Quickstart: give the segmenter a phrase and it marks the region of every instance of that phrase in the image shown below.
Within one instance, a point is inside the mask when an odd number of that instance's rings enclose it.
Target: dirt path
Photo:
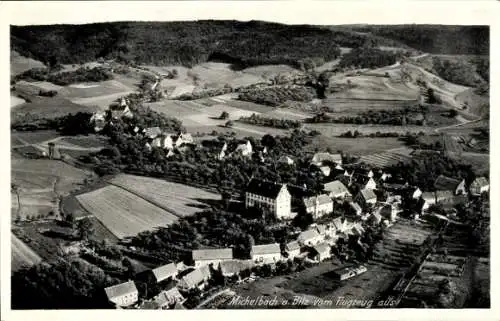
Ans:
[[[48,148],[47,145],[52,142],[54,143],[58,142],[63,139],[65,138],[63,137],[58,137],[34,144],[29,143],[22,139],[18,137],[17,139],[23,143],[23,144],[12,145],[11,147],[14,148],[26,147],[31,146],[44,150]],[[59,146],[58,147],[60,148],[70,150],[80,151],[97,152],[101,150],[103,148],[99,147],[84,147],[64,142]]]

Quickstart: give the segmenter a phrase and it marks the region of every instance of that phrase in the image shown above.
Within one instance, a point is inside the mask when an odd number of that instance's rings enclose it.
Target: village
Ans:
[[[190,263],[174,262],[141,273],[135,277],[148,285],[138,290],[133,279],[104,289],[110,303],[116,308],[139,309],[185,309],[184,303],[194,296],[206,304],[227,294],[232,284],[248,283],[258,279],[263,270],[275,271],[283,265],[298,261],[305,261],[312,266],[331,259],[337,254],[345,264],[332,272],[336,280],[345,282],[367,272],[367,268],[356,259],[352,259],[344,252],[335,249],[339,243],[347,243],[349,239],[355,239],[365,252],[368,246],[360,241],[366,229],[383,226],[385,230],[402,220],[418,221],[427,220],[462,225],[454,207],[458,204],[468,204],[489,192],[489,183],[485,177],[477,177],[467,184],[465,178],[460,180],[440,175],[434,183],[432,191],[421,190],[419,186],[411,186],[403,176],[394,177],[387,171],[373,167],[369,168],[360,164],[344,164],[342,155],[318,151],[310,160],[310,165],[332,180],[324,183],[321,191],[316,193],[303,186],[290,185],[251,177],[241,198],[245,212],[260,211],[263,220],[267,214],[274,218],[277,225],[290,225],[300,212],[309,216],[312,220],[304,230],[296,229],[288,238],[290,242],[252,245],[248,258],[236,258],[231,247],[192,250]],[[150,153],[153,147],[166,150],[166,158],[181,152],[184,148],[196,146],[190,133],[166,134],[160,127],[142,128],[135,126],[132,134],[144,137],[145,147]],[[219,160],[229,157],[255,158],[261,162],[265,162],[267,148],[256,150],[249,141],[243,141],[230,151],[227,142],[220,146],[215,156]],[[112,119],[132,116],[126,102],[122,99],[120,112],[110,108]],[[276,162],[290,166],[294,165],[294,158],[282,155]],[[340,207],[349,208],[347,214],[336,215],[334,208]],[[96,116],[91,121],[96,124]],[[96,130],[102,129],[102,123]]]

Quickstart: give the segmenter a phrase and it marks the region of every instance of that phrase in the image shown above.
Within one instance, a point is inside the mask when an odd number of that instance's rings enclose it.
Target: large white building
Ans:
[[[268,208],[277,219],[292,219],[291,206],[291,195],[287,188],[286,184],[280,184],[257,179],[252,179],[247,187],[245,195],[245,208],[256,207]]]
[[[251,253],[251,257],[252,261],[258,264],[268,264],[275,263],[281,260],[281,252],[280,247],[278,243],[259,245],[252,246]]]
[[[320,217],[326,214],[333,213],[333,201],[329,196],[325,194],[304,198],[303,200],[306,212],[307,213],[312,215],[315,219]]]

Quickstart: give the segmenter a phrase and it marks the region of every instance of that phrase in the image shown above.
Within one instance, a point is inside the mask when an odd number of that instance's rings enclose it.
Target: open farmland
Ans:
[[[189,216],[207,207],[211,204],[217,203],[221,198],[217,195],[201,189],[181,184],[170,182],[163,180],[138,176],[121,174],[110,180],[110,183],[126,190],[180,217]]]
[[[91,113],[97,110],[98,108],[90,106],[86,106],[72,102],[64,98],[58,97],[51,97],[53,98],[43,97],[31,97],[31,101],[14,107],[11,112],[11,119],[14,120],[22,119],[28,117],[31,119],[47,119],[65,116],[68,114],[73,113],[84,112]]]
[[[404,126],[386,125],[369,125],[347,124],[338,123],[333,124],[323,123],[306,123],[304,126],[305,129],[310,130],[314,130],[318,131],[324,135],[329,136],[338,136],[345,133],[349,131],[357,131],[362,134],[368,135],[370,134],[374,134],[378,132],[383,133],[393,133],[406,134],[407,132],[414,133],[424,132],[425,133],[435,133],[435,127],[426,126],[408,125]]]
[[[24,72],[30,69],[37,68],[44,68],[45,66],[42,62],[34,59],[25,57],[21,55],[17,52],[15,51],[11,51],[10,56],[10,66],[11,76],[15,76]]]
[[[133,194],[116,186],[108,186],[83,194],[77,196],[78,200],[87,211],[91,213],[101,221],[113,234],[119,238],[134,236],[143,231],[154,229],[155,227],[164,226],[171,224],[177,220],[176,216]]]
[[[42,260],[39,255],[35,253],[32,249],[20,240],[13,234],[11,232],[11,251],[12,255],[11,268],[13,273],[21,268],[28,267],[40,263]]]
[[[418,102],[415,100],[395,100],[359,99],[339,98],[334,96],[330,96],[323,100],[323,105],[328,107],[332,109],[337,113],[357,113],[366,111],[389,110],[400,110],[406,107],[414,106]]]
[[[305,150],[311,152],[315,152],[316,149],[321,150],[325,150],[328,148],[333,151],[340,150],[344,152],[356,155],[362,155],[385,152],[389,149],[401,148],[405,144],[397,138],[392,137],[382,138],[359,137],[355,139],[351,138],[333,137],[329,137],[326,135],[321,135],[313,138],[311,143],[305,147]]]

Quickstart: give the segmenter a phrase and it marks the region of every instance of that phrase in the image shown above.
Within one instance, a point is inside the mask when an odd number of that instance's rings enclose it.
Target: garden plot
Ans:
[[[178,217],[127,191],[116,186],[107,186],[97,190],[76,196],[78,200],[85,209],[101,221],[113,234],[119,238],[129,237],[134,236],[143,231],[151,230],[157,227],[170,225],[176,221]]]
[[[401,162],[406,163],[410,162],[412,158],[408,155],[394,151],[389,151],[387,152],[379,153],[363,156],[357,162],[368,164],[379,168],[383,168],[397,165]]]
[[[221,200],[219,196],[201,189],[181,184],[165,181],[165,180],[122,174],[110,180],[110,183],[126,190],[180,217],[189,216],[206,208],[210,207],[210,204],[214,204]]]

